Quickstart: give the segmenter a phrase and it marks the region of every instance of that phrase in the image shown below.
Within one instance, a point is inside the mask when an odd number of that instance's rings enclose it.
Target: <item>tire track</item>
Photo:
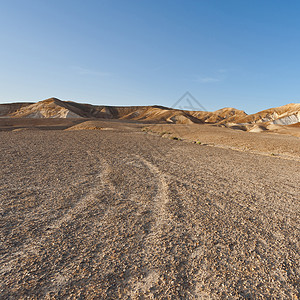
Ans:
[[[39,251],[39,245],[46,244],[50,236],[60,229],[63,224],[67,223],[73,219],[77,215],[82,212],[87,208],[91,206],[97,199],[96,195],[103,192],[106,194],[115,193],[115,189],[114,185],[110,182],[109,177],[110,171],[111,173],[110,167],[106,160],[98,155],[97,156],[97,163],[102,166],[102,170],[97,174],[95,176],[96,179],[94,185],[88,190],[87,194],[80,198],[74,206],[70,209],[64,215],[47,226],[47,229],[41,237],[29,238],[16,252],[10,253],[10,257],[4,263],[4,258],[2,258],[3,262],[0,271],[0,275],[4,276],[3,275],[13,269],[15,264],[22,258],[27,256],[31,254],[38,255]],[[90,157],[92,155],[88,150],[87,153]]]
[[[155,204],[155,208],[154,211],[157,216],[159,216],[158,219],[158,225],[162,225],[161,224],[166,222],[166,220],[170,218],[170,216],[167,212],[166,205],[167,205],[169,201],[168,190],[168,185],[166,180],[166,176],[159,170],[160,169],[147,160],[142,157],[137,155],[136,158],[143,162],[144,164],[150,171],[155,177],[158,183],[157,186],[157,193],[154,199],[153,200]]]
[[[83,197],[77,202],[75,206],[68,211],[64,216],[59,219],[53,224],[48,227],[51,228],[59,228],[62,224],[67,222],[71,220],[74,216],[78,214],[88,207],[97,199],[96,196],[99,192],[107,193],[107,189],[109,193],[115,193],[115,187],[109,179],[109,175],[111,171],[111,168],[107,161],[99,155],[97,155],[98,162],[96,162],[102,166],[102,170],[95,176],[96,182],[92,188],[88,191],[87,195]],[[87,151],[88,155],[91,156],[90,151]]]
[[[131,287],[131,297],[138,300],[140,295],[147,295],[151,290],[156,291],[162,297],[168,297],[169,293],[174,293],[180,299],[189,299],[193,295],[185,288],[192,285],[191,279],[189,275],[190,271],[190,266],[188,263],[190,253],[193,246],[193,240],[191,236],[195,235],[194,230],[188,227],[186,223],[178,220],[176,215],[182,213],[177,210],[177,206],[173,212],[172,207],[177,204],[176,197],[176,191],[171,191],[168,181],[170,177],[164,173],[156,166],[151,162],[139,155],[134,156],[143,163],[143,164],[154,176],[153,181],[155,182],[157,191],[155,197],[147,201],[153,201],[153,206],[150,208],[154,218],[154,224],[150,233],[144,239],[144,245],[147,255],[145,259],[145,276],[136,282]],[[164,290],[159,286],[159,282],[164,283]],[[176,227],[179,232],[174,232]]]

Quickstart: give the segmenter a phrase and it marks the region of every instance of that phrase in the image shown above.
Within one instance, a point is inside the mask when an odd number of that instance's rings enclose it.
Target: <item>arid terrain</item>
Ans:
[[[56,119],[0,119],[0,211],[1,215],[0,298],[7,299],[298,299],[300,295],[300,185],[300,139],[295,136],[263,132],[259,133],[236,130],[217,126],[196,124],[145,124],[116,120]]]

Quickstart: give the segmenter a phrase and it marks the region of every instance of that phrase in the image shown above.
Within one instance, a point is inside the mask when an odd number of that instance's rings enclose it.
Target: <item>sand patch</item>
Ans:
[[[28,128],[19,128],[12,130],[14,132],[25,131],[30,129]]]
[[[99,121],[88,121],[81,123],[70,127],[65,130],[112,130],[112,128],[107,128],[100,125],[103,124]]]
[[[159,125],[149,125],[143,129],[143,130],[149,134],[156,134],[163,137],[179,140],[184,140],[188,142],[193,142],[201,145],[217,147],[262,154],[294,159],[299,161],[300,153],[300,141],[298,137],[300,137],[300,131],[299,127],[293,127],[271,124],[271,130],[266,130],[265,126],[261,125],[257,125],[247,126],[243,125],[235,128],[240,130],[232,130],[232,125],[229,128],[211,125],[195,124],[190,125],[174,124],[161,124]],[[259,132],[259,134],[253,134],[253,132]],[[252,127],[253,131],[249,132],[249,131]]]

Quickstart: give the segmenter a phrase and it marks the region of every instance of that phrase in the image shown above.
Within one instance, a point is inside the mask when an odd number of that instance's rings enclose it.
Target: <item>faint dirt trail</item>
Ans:
[[[140,155],[135,155],[136,159],[142,162],[145,168],[145,172],[151,172],[151,189],[156,191],[152,197],[146,200],[150,207],[153,218],[149,233],[143,240],[143,244],[147,254],[145,258],[145,276],[131,285],[131,297],[138,300],[141,295],[156,293],[166,297],[172,292],[176,297],[188,299],[194,296],[192,291],[196,289],[188,276],[194,272],[187,262],[190,260],[191,250],[198,246],[194,240],[196,236],[194,228],[187,221],[183,222],[182,216],[187,213],[189,207],[187,203],[183,204],[181,200],[181,194],[174,186],[176,182],[171,175],[161,171],[154,163]],[[164,289],[158,289],[159,284],[165,285]],[[199,294],[204,295],[201,291]],[[169,186],[173,186],[171,190]]]
[[[143,165],[151,174],[152,181],[149,183],[156,192],[151,199],[147,199],[148,204],[151,208],[151,213],[154,219],[154,224],[151,224],[149,233],[144,240],[144,245],[147,252],[147,261],[151,261],[151,257],[159,257],[159,251],[155,250],[160,247],[160,238],[166,228],[170,226],[171,222],[171,216],[167,209],[167,205],[169,201],[168,190],[168,186],[165,174],[160,171],[154,164],[144,158],[140,155],[135,155],[134,160],[140,161]],[[148,265],[145,271],[145,276],[141,279],[133,283],[131,289],[131,295],[132,299],[139,299],[141,294],[145,294],[149,291],[152,290],[159,280],[161,273],[159,269],[152,265]]]
[[[170,216],[167,211],[166,206],[167,205],[169,201],[168,194],[168,185],[167,183],[165,174],[160,171],[158,167],[157,167],[149,161],[144,158],[140,156],[136,156],[137,159],[141,160],[144,164],[150,171],[153,175],[153,179],[157,182],[156,184],[157,188],[157,192],[154,199],[152,199],[155,205],[154,213],[156,216],[158,222],[158,226],[170,219]]]
[[[86,151],[90,159],[90,160],[94,160],[94,163],[100,166],[100,171],[95,176],[95,181],[93,186],[89,190],[87,194],[79,200],[73,208],[68,211],[65,215],[49,226],[52,229],[58,229],[64,224],[70,222],[72,218],[81,213],[88,208],[96,205],[99,201],[99,197],[101,194],[101,198],[111,198],[114,193],[116,192],[115,187],[112,183],[110,179],[110,175],[112,171],[112,167],[111,166],[106,159],[105,159],[98,153],[93,155],[90,151]],[[47,293],[55,292],[62,288],[67,284],[71,277],[70,274],[70,269],[66,268],[63,271],[61,270],[53,274],[53,278],[52,283],[44,292]],[[91,230],[91,234],[95,234],[97,230],[100,221],[94,223],[94,230]],[[106,208],[103,212],[103,217],[109,211],[109,207],[107,205]]]
[[[0,271],[0,275],[2,275],[6,272],[12,269],[14,265],[20,258],[28,256],[30,254],[37,255],[39,251],[38,246],[46,243],[50,235],[54,234],[55,231],[59,230],[62,225],[67,223],[71,221],[75,216],[81,213],[86,209],[94,204],[98,200],[97,196],[100,192],[105,195],[109,198],[111,193],[115,193],[115,188],[109,179],[109,175],[111,171],[111,167],[105,159],[99,155],[93,156],[91,152],[87,151],[89,158],[95,162],[101,168],[98,174],[95,174],[95,179],[93,184],[85,194],[80,198],[78,200],[73,207],[68,210],[63,216],[55,220],[47,226],[47,231],[44,232],[43,235],[38,238],[31,238],[27,239],[23,245],[15,252],[10,254],[9,260],[5,261]],[[63,277],[63,276],[58,274],[61,282]]]

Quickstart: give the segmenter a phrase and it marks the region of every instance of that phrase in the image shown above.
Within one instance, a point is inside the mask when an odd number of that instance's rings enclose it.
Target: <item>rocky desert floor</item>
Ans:
[[[298,299],[300,295],[300,188],[299,138],[281,135],[240,132],[229,129],[204,126],[196,133],[187,127],[166,129],[153,124],[145,131],[141,130],[145,125],[104,121],[99,123],[103,130],[61,130],[80,121],[69,121],[68,126],[36,125],[26,130],[18,125],[13,129],[6,124],[0,132],[0,206],[1,220],[0,277],[0,299]],[[172,139],[181,135],[186,141]],[[202,144],[190,143],[197,140]]]

